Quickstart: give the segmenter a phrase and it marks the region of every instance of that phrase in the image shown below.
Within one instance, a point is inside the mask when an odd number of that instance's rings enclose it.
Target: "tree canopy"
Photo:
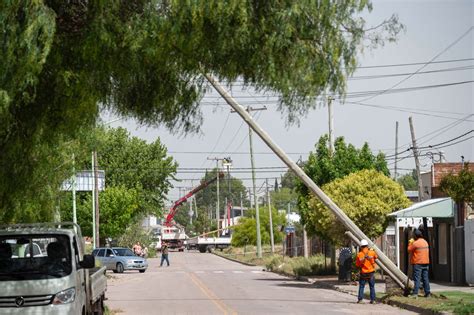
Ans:
[[[397,179],[397,182],[403,186],[405,190],[410,191],[417,191],[418,189],[418,181],[417,174],[415,169],[413,169],[412,172],[406,174],[402,176]]]
[[[255,245],[257,242],[256,227],[255,210],[249,210],[246,217],[241,218],[238,225],[234,229],[232,240],[232,245],[235,246]],[[268,207],[264,207],[259,210],[261,233],[261,238],[262,244],[270,244],[270,233],[269,212]],[[274,238],[275,245],[283,240],[283,234],[280,230],[280,226],[285,225],[285,216],[283,213],[279,213],[276,209],[272,207],[272,218]]]
[[[315,146],[315,151],[310,153],[307,161],[303,162],[303,169],[306,173],[317,185],[321,187],[326,184],[355,172],[366,169],[372,169],[380,172],[385,175],[389,175],[389,171],[383,154],[381,153],[374,155],[371,151],[369,146],[366,142],[359,150],[351,144],[346,144],[344,137],[339,137],[335,139],[334,150],[333,154],[330,153],[328,143],[329,139],[327,135],[322,135]],[[311,210],[308,207],[308,202],[311,196],[306,186],[299,180],[296,187],[298,195],[298,203],[303,225],[309,220]]]
[[[162,125],[174,131],[196,131],[203,119],[198,106],[207,89],[202,73],[209,72],[229,82],[238,78],[258,89],[276,92],[280,95],[280,110],[287,112],[290,122],[314,106],[316,98],[325,90],[343,94],[345,87],[345,79],[356,67],[357,53],[367,35],[364,30],[365,20],[359,15],[372,7],[368,0],[328,1],[260,1],[254,0],[204,1],[152,0],[130,1],[46,1],[1,1],[0,6],[0,31],[2,42],[0,59],[0,210],[15,209],[15,197],[35,188],[38,183],[50,170],[41,167],[49,157],[60,157],[58,150],[72,139],[77,138],[79,129],[93,127],[100,110],[107,109],[118,115],[135,118],[143,124]],[[393,15],[378,29],[391,41],[402,28]],[[370,37],[373,43],[379,43],[382,36]]]
[[[375,170],[362,170],[336,180],[324,185],[322,189],[348,216],[369,238],[374,239],[383,233],[388,223],[387,214],[399,209],[409,206],[410,202],[405,195],[402,187],[391,179],[383,174]],[[345,227],[335,218],[334,214],[321,203],[317,198],[313,196],[309,199],[308,207],[306,227],[309,233],[318,235],[338,245],[344,244],[344,237]]]
[[[449,196],[456,202],[467,202],[472,206],[474,202],[474,172],[469,169],[469,163],[466,163],[460,172],[457,174],[450,173],[442,178],[440,184],[440,188]]]
[[[105,190],[99,193],[100,219],[100,234],[105,237],[118,237],[131,224],[149,213],[159,216],[163,215],[164,199],[171,186],[170,180],[176,172],[177,165],[171,157],[167,156],[167,151],[158,138],[152,144],[131,135],[123,128],[98,128],[93,135],[94,148],[97,150],[99,169],[105,171]],[[78,192],[78,221],[85,235],[92,235],[92,229],[91,192]],[[72,221],[72,201],[70,192],[62,192],[60,206],[62,219]],[[76,166],[86,169],[90,169],[89,155],[77,160]]]

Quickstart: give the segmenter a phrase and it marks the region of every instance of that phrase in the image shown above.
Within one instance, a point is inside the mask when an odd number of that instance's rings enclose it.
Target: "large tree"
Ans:
[[[323,190],[369,238],[374,239],[383,233],[388,223],[388,214],[396,210],[409,206],[410,202],[405,195],[402,187],[391,179],[383,174],[375,170],[363,170],[351,174],[343,178],[335,180],[321,187]],[[306,227],[310,233],[319,235],[337,245],[343,245],[345,237],[344,236],[345,228],[336,218],[333,213],[322,204],[314,195],[308,202],[309,211],[307,212]]]
[[[232,240],[232,245],[235,246],[255,245],[257,242],[255,211],[253,209],[248,211],[247,216],[240,219],[239,224],[234,229]],[[270,244],[270,230],[269,211],[267,206],[259,210],[261,233],[261,238],[262,244]],[[281,242],[283,238],[283,234],[281,231],[280,227],[285,224],[285,215],[279,212],[274,208],[272,206],[272,220],[274,239],[275,245]]]
[[[449,196],[457,203],[459,208],[458,212],[460,213],[458,217],[461,225],[463,220],[465,219],[466,203],[473,209],[474,203],[474,172],[467,162],[458,174],[450,173],[443,177],[440,182],[440,189],[444,192]]]
[[[351,144],[346,144],[344,137],[339,137],[335,139],[334,150],[333,155],[329,150],[329,139],[327,135],[322,135],[315,146],[315,151],[310,153],[307,161],[303,164],[303,168],[306,173],[317,185],[321,187],[326,184],[360,170],[371,169],[378,171],[385,175],[389,175],[389,171],[383,154],[381,153],[374,155],[371,151],[369,146],[366,142],[359,150]],[[308,201],[312,196],[306,186],[299,180],[296,189],[298,196],[298,204],[303,224],[306,223],[311,215],[311,209],[308,208]]]
[[[16,198],[33,189],[44,173],[34,173],[51,156],[55,157],[61,144],[75,138],[79,129],[93,126],[101,108],[106,108],[120,115],[133,117],[144,124],[163,125],[172,130],[194,131],[198,129],[202,118],[198,105],[206,90],[202,73],[209,72],[229,81],[239,78],[258,89],[280,94],[280,109],[289,113],[290,121],[314,106],[316,98],[325,90],[343,94],[345,87],[345,78],[356,69],[358,51],[367,36],[362,12],[372,9],[368,0],[328,1],[262,1],[258,0],[198,1],[157,0],[119,1],[85,1],[40,0],[36,1],[0,1],[0,30],[2,45],[0,52],[0,188],[0,210],[15,209]],[[394,15],[379,28],[391,41],[402,28]],[[372,42],[380,42],[381,36],[371,36]],[[45,145],[49,150],[40,150]]]

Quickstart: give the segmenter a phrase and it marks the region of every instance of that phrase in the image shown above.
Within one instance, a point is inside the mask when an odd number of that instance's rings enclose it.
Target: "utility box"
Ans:
[[[339,260],[339,273],[338,280],[343,281],[347,282],[351,281],[352,265],[352,251],[350,247],[344,247],[340,249]]]

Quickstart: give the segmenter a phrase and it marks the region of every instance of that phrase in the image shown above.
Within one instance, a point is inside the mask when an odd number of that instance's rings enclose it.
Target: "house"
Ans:
[[[408,241],[412,236],[412,231],[421,225],[428,226],[428,238],[427,240],[430,245],[430,259],[432,272],[431,277],[434,280],[447,282],[464,283],[463,272],[463,264],[464,257],[455,249],[459,246],[464,245],[460,239],[454,235],[454,214],[456,210],[455,204],[451,198],[438,198],[416,203],[409,207],[390,214],[389,216],[395,219],[389,230],[393,229],[395,233],[395,248],[396,262],[400,269],[406,273],[408,271],[409,259],[407,249],[408,245]]]

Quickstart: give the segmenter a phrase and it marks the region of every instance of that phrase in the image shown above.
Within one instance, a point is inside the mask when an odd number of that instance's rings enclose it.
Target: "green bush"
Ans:
[[[308,258],[300,257],[291,258],[286,256],[280,256],[276,255],[268,258],[266,262],[266,268],[271,271],[275,271],[276,272],[294,276],[308,276],[315,275],[334,274],[336,270],[330,269],[330,266],[325,266],[324,261],[324,255],[318,255],[312,256]]]

